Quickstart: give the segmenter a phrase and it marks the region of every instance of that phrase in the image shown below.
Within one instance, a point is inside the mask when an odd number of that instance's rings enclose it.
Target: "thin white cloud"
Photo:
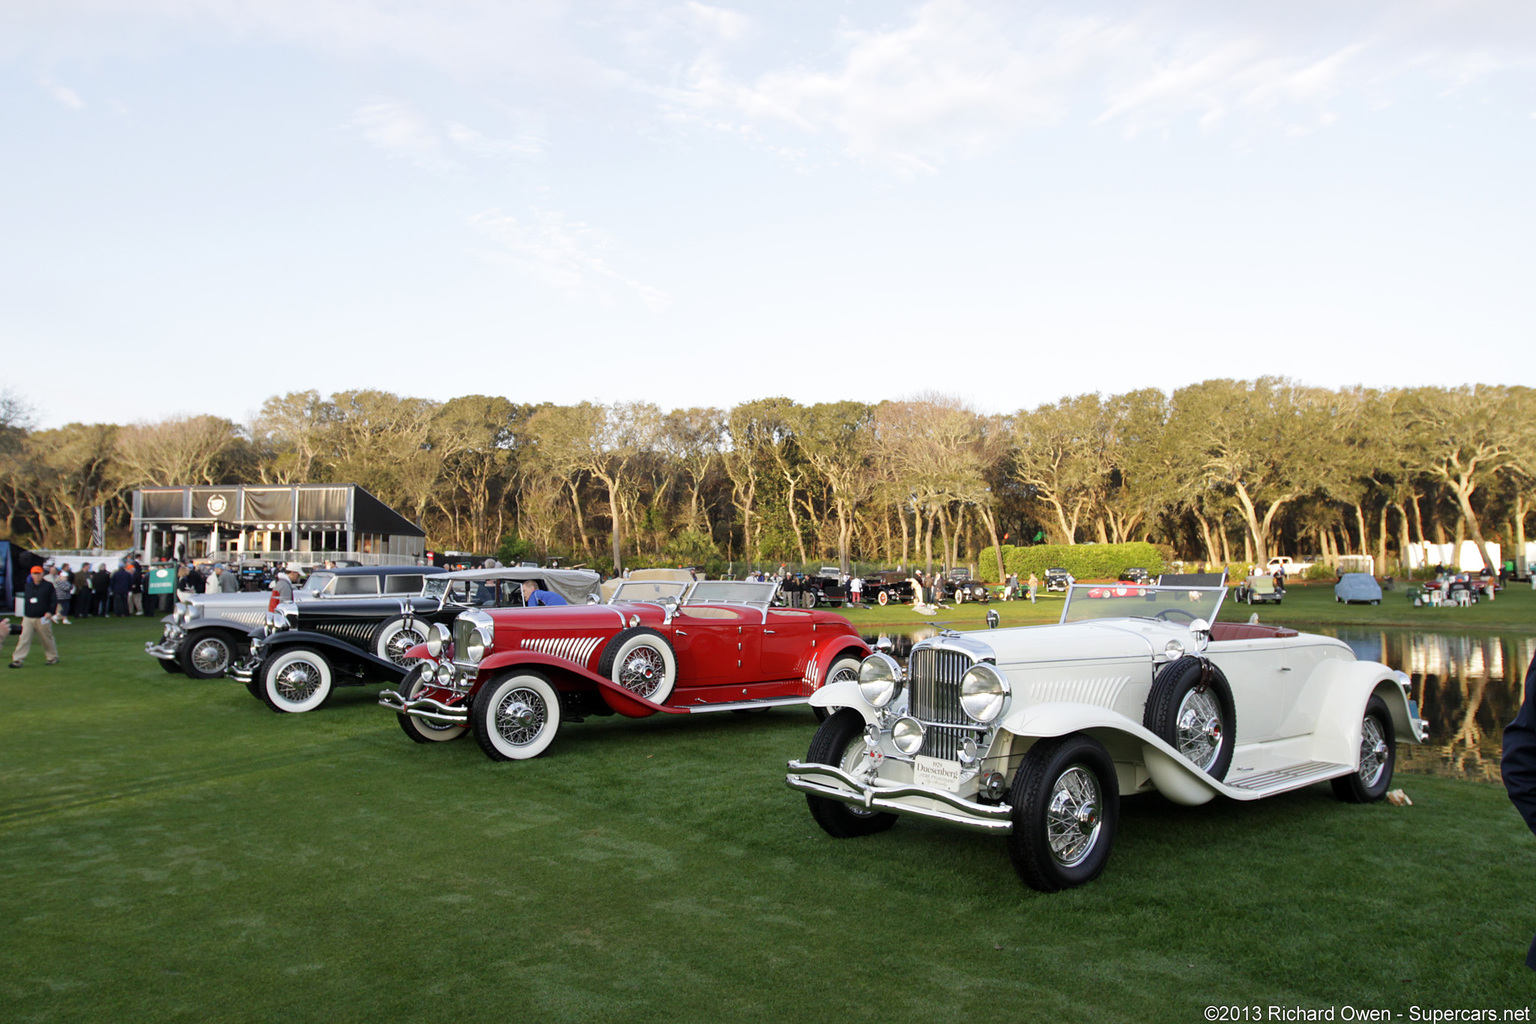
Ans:
[[[442,138],[426,117],[406,104],[394,101],[379,101],[360,108],[353,116],[351,126],[362,138],[390,155],[429,170],[440,171],[454,168],[455,162],[445,151]]]
[[[72,110],[81,110],[86,105],[79,95],[71,88],[46,80],[41,84],[60,104]]]
[[[1133,135],[1190,121],[1204,131],[1226,130],[1243,143],[1257,135],[1291,136],[1335,124],[1348,101],[1379,107],[1403,79],[1431,79],[1452,91],[1510,70],[1536,70],[1536,17],[1508,0],[1470,0],[1453,6],[1436,0],[1404,0],[1356,5],[1342,18],[1337,8],[1285,7],[1173,0],[1132,10],[1106,5],[1016,5],[984,0],[928,0],[895,25],[874,29],[845,28],[833,55],[822,67],[794,66],[747,77],[735,73],[720,47],[704,48],[689,69],[687,80],[669,98],[677,109],[701,121],[732,118],[746,125],[835,139],[847,155],[909,171],[931,171],[947,161],[985,154],[1020,134],[1078,120]]]
[[[522,220],[493,209],[471,216],[469,224],[501,245],[501,251],[516,266],[547,286],[571,298],[589,296],[610,307],[622,304],[611,288],[616,285],[634,295],[649,311],[663,313],[671,304],[670,295],[610,268],[603,255],[615,245],[607,234],[581,222],[568,220],[562,212],[538,209],[530,219]]]
[[[445,130],[449,139],[468,154],[493,159],[535,160],[544,158],[547,151],[547,140],[540,134],[532,131],[520,133],[509,139],[495,139],[459,122],[451,122]]]

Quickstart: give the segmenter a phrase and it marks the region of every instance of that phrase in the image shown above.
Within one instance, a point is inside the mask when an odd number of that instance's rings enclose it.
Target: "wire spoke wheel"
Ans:
[[[1194,687],[1184,696],[1176,716],[1177,748],[1185,757],[1203,770],[1208,770],[1220,750],[1222,739],[1222,728],[1220,707],[1214,695],[1207,687]]]
[[[502,694],[495,711],[495,727],[498,734],[509,743],[519,746],[525,745],[532,741],[543,728],[547,720],[548,710],[539,694],[528,688],[514,688]]]
[[[274,678],[274,686],[279,695],[285,699],[297,703],[308,700],[316,693],[321,684],[321,677],[316,667],[309,662],[297,661],[284,667]]]
[[[646,646],[639,646],[632,650],[625,658],[619,670],[619,683],[639,696],[649,698],[657,689],[665,677],[666,665],[659,651],[654,648]]]
[[[1053,858],[1064,867],[1077,867],[1092,853],[1098,838],[1101,824],[1101,797],[1096,778],[1083,767],[1075,765],[1058,777],[1052,791],[1047,811],[1047,828],[1048,842]]]
[[[1387,767],[1389,758],[1389,750],[1384,732],[1379,720],[1372,716],[1367,716],[1363,723],[1358,774],[1362,784],[1368,788],[1376,786]]]

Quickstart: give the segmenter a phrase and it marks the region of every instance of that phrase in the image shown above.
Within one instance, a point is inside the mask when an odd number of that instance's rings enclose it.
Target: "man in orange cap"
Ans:
[[[57,664],[58,654],[53,635],[50,617],[57,607],[57,596],[53,585],[44,579],[43,566],[33,566],[24,588],[23,599],[23,620],[22,633],[9,664],[10,668],[21,668],[30,648],[34,634],[41,635],[45,656],[45,665]]]

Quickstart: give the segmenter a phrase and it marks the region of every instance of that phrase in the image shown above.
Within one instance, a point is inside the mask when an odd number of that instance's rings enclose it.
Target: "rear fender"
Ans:
[[[1314,734],[1313,756],[1318,760],[1353,765],[1357,763],[1365,707],[1372,695],[1380,695],[1392,716],[1397,739],[1412,742],[1421,741],[1412,719],[1404,684],[1407,677],[1380,663],[1328,660],[1319,665],[1307,685],[1305,696],[1316,694],[1317,719]]]

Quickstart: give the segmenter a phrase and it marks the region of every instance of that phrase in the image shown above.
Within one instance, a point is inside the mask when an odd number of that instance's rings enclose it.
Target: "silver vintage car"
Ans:
[[[271,591],[180,595],[171,615],[164,616],[161,640],[145,642],[145,650],[168,672],[181,672],[194,679],[221,678],[248,649],[250,631],[263,625],[272,603]],[[442,568],[417,566],[359,566],[317,570],[295,589],[294,599],[369,598],[420,595],[427,577],[445,572]]]
[[[813,819],[832,837],[847,838],[884,831],[906,814],[1006,836],[1013,866],[1030,887],[1050,892],[1087,883],[1102,873],[1111,852],[1121,797],[1156,791],[1178,804],[1199,805],[1219,796],[1246,802],[1327,781],[1341,800],[1364,803],[1382,798],[1391,783],[1398,737],[1421,743],[1426,734],[1405,675],[1379,663],[1360,661],[1342,641],[1275,626],[1217,622],[1225,586],[1071,585],[1060,624],[970,633],[946,632],[915,645],[905,669],[885,652],[864,659],[856,681],[831,683],[811,696],[811,705],[837,709],[817,730],[804,760],[789,762],[788,785],[805,793]]]

